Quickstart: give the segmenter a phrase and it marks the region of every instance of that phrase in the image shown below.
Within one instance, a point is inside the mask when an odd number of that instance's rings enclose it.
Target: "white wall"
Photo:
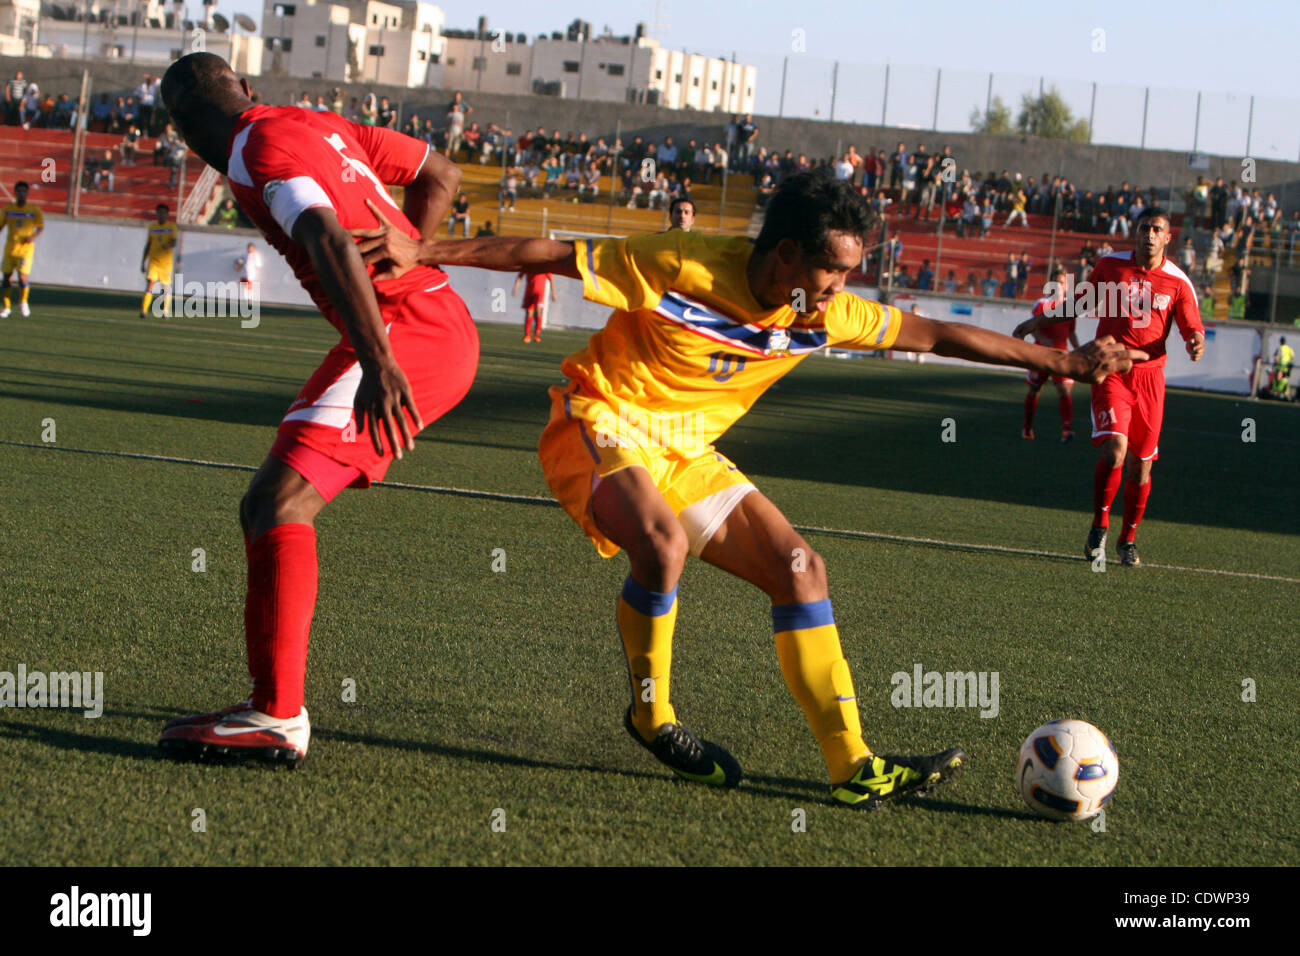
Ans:
[[[32,278],[36,299],[41,285],[102,288],[119,291],[143,291],[144,281],[139,269],[147,221],[132,225],[80,220],[51,215],[37,245]],[[1206,356],[1200,363],[1190,363],[1174,330],[1171,335],[1166,381],[1173,386],[1247,395],[1255,355],[1271,357],[1285,328],[1262,330],[1250,326],[1220,325],[1208,330]],[[259,237],[247,231],[184,229],[180,246],[180,270],[186,283],[235,280],[234,261],[253,240],[264,256],[263,305],[310,306],[310,301],[281,257]],[[510,296],[515,274],[464,268],[447,268],[452,283],[477,321],[521,323],[521,296]],[[936,319],[963,322],[1006,333],[1029,314],[1022,304],[952,300],[934,296],[895,296],[894,305]],[[592,329],[603,328],[610,310],[584,300],[577,280],[556,279],[557,302],[549,307],[548,324],[562,327]],[[1085,342],[1095,334],[1096,320],[1079,320],[1078,337]],[[925,355],[923,361],[986,368],[956,359]],[[877,297],[877,290],[854,289],[865,297]],[[1007,374],[1023,375],[1023,371],[1001,370]],[[904,353],[891,353],[893,358],[904,359]],[[493,311],[504,300],[504,311]],[[1300,380],[1298,367],[1292,381]]]
[[[1166,382],[1172,386],[1249,395],[1255,355],[1260,354],[1261,332],[1254,327],[1219,325],[1207,327],[1207,348],[1202,361],[1193,364],[1188,357],[1176,328],[1169,332]],[[1016,305],[952,300],[936,296],[914,295],[895,295],[893,305],[934,319],[963,322],[1008,334],[1020,322],[1029,317],[1029,309],[1024,302]],[[1082,319],[1077,322],[1077,335],[1081,344],[1095,337],[1097,320]],[[924,361],[950,364],[974,365],[959,359],[927,355]],[[1269,335],[1266,355],[1271,356],[1278,336],[1285,333],[1280,331]]]

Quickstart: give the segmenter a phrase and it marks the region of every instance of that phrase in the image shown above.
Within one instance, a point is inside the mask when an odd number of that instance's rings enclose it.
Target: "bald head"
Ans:
[[[238,77],[224,59],[214,54],[200,52],[186,55],[173,63],[162,77],[161,90],[163,101],[179,132],[189,146],[218,170],[225,172],[225,152],[233,122],[243,112],[253,106],[247,82]]]

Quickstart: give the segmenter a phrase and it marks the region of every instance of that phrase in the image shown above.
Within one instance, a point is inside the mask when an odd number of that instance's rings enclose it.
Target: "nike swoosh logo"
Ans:
[[[715,762],[712,774],[694,774],[674,768],[674,772],[686,779],[691,781],[714,785],[721,785],[725,783],[726,777],[724,770]]]
[[[841,695],[837,695],[836,700],[842,702],[851,702],[856,700],[856,696],[850,697],[846,697]]]
[[[682,315],[683,320],[688,322],[697,321],[705,321],[710,322],[717,321],[717,317],[710,315],[707,313],[699,312],[688,307],[683,310]]]
[[[220,736],[232,736],[242,734],[260,732],[264,731],[277,734],[283,736],[284,732],[274,727],[258,726],[230,726],[221,724],[217,724],[212,729],[214,733]],[[287,728],[290,730],[297,728]]]

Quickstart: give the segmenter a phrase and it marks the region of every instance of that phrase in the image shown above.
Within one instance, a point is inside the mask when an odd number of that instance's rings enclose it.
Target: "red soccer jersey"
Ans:
[[[293,107],[254,106],[239,116],[230,145],[227,177],[238,204],[285,259],[324,316],[343,333],[345,329],[316,276],[308,252],[290,238],[297,218],[307,208],[322,206],[332,207],[343,229],[372,228],[378,224],[364,201],[370,198],[394,224],[416,239],[419,233],[389,196],[384,184],[410,185],[428,155],[428,144],[391,130],[352,123],[331,112],[319,112]],[[437,268],[420,266],[397,278],[374,285],[381,313],[410,291],[430,289],[447,282],[446,274]]]
[[[1039,327],[1034,333],[1040,344],[1057,349],[1068,349],[1069,335],[1075,331],[1075,320],[1072,318],[1066,321],[1047,324]],[[1052,308],[1055,302],[1054,297],[1041,297],[1035,304],[1032,311],[1032,317],[1037,318]],[[1064,305],[1058,304],[1056,307],[1057,315]]]
[[[545,297],[547,284],[552,278],[551,274],[547,273],[530,274],[526,279],[525,302],[541,303]]]
[[[1109,335],[1125,346],[1147,352],[1150,358],[1144,365],[1161,368],[1167,363],[1166,341],[1173,319],[1185,341],[1203,330],[1195,290],[1185,273],[1166,257],[1156,268],[1145,269],[1133,264],[1133,252],[1125,251],[1101,258],[1085,283],[1074,289],[1078,315],[1093,314],[1099,319],[1097,337]]]

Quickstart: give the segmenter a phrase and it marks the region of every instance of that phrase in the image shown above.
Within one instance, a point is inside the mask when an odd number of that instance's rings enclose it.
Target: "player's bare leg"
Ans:
[[[706,561],[755,585],[771,599],[777,655],[788,687],[805,714],[826,761],[834,799],[852,806],[871,810],[885,800],[910,792],[921,792],[949,777],[965,760],[965,754],[956,748],[928,757],[876,757],[863,741],[859,713],[848,664],[845,660],[833,616],[824,561],[769,499],[753,490],[742,499],[700,554]]]
[[[1062,444],[1071,442],[1075,436],[1073,425],[1073,413],[1072,382],[1054,382],[1058,396],[1058,403],[1062,420],[1062,434],[1060,440]]]
[[[716,786],[735,786],[742,774],[737,760],[721,746],[696,736],[678,722],[670,701],[671,650],[676,613],[676,589],[690,548],[686,532],[645,468],[633,465],[604,477],[593,493],[589,509],[600,531],[626,551],[632,567],[617,605],[617,620],[627,660],[631,701],[625,719],[626,730],[640,743],[683,778]]]
[[[1085,546],[1084,557],[1091,561],[1097,559],[1099,550],[1104,556],[1108,533],[1110,510],[1123,476],[1123,466],[1128,448],[1128,441],[1126,435],[1112,435],[1105,440],[1100,447],[1101,454],[1095,467],[1094,478],[1094,516]]]

